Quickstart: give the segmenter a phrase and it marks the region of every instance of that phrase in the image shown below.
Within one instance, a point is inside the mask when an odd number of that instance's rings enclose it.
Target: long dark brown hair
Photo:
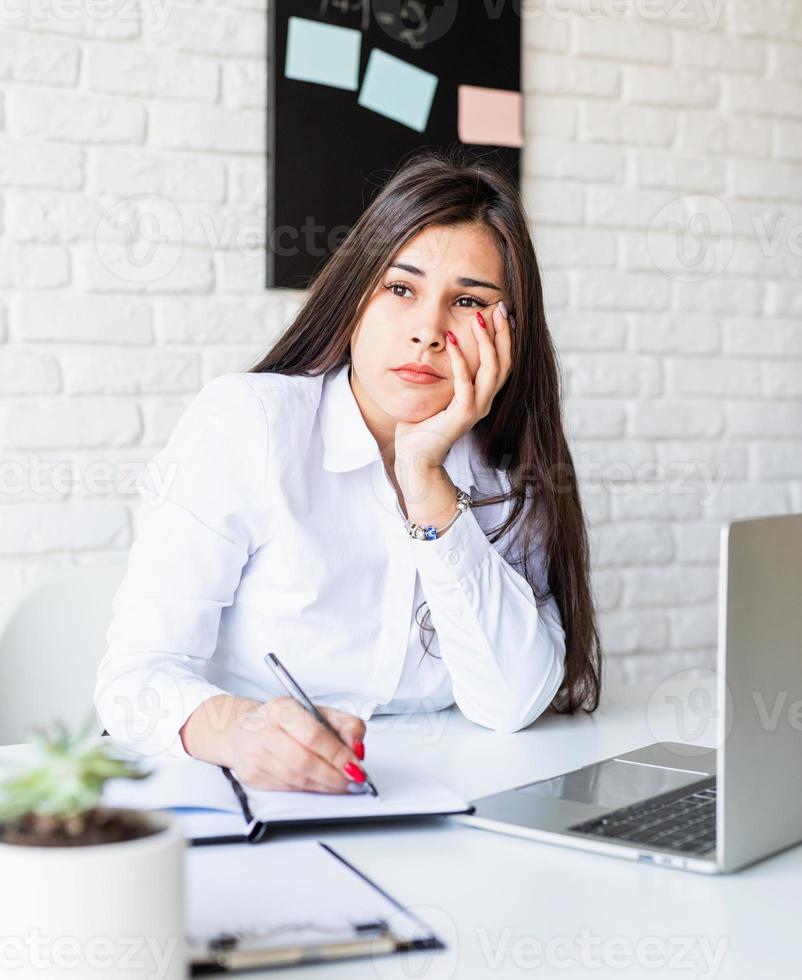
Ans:
[[[474,506],[513,501],[507,520],[488,535],[493,543],[514,525],[521,569],[538,603],[555,596],[566,637],[565,675],[549,709],[558,712],[593,711],[598,706],[602,671],[601,650],[591,590],[588,537],[572,458],[563,431],[559,363],[546,322],[540,274],[526,216],[516,187],[499,168],[457,145],[448,148],[417,151],[403,162],[376,194],[343,241],[314,276],[302,306],[269,352],[249,371],[314,376],[350,361],[350,338],[389,263],[402,246],[428,226],[479,223],[492,233],[503,258],[505,295],[515,319],[511,373],[494,399],[489,413],[473,427],[485,463],[507,472],[511,490],[475,501]],[[542,594],[528,572],[536,541],[547,564],[547,592]]]

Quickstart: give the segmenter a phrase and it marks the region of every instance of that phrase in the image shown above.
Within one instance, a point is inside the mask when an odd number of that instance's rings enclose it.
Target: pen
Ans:
[[[263,659],[273,672],[288,694],[296,700],[307,710],[332,734],[343,744],[345,744],[337,731],[322,714],[283,665],[275,654],[271,652],[265,655]],[[364,785],[375,798],[379,796],[375,786],[365,772],[366,778]]]

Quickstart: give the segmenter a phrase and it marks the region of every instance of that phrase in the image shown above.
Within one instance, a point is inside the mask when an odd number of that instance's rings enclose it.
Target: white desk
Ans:
[[[505,980],[520,977],[668,978],[687,980],[754,980],[759,977],[787,980],[800,976],[800,909],[802,901],[802,846],[730,876],[700,875],[551,846],[459,825],[445,817],[406,824],[286,834],[274,839],[304,836],[324,840],[403,904],[425,919],[449,947],[444,951],[240,974],[270,980],[297,980],[301,977],[330,980],[448,980]],[[669,715],[645,710],[646,695],[632,691],[607,693],[602,707],[592,716],[542,718],[523,733],[496,734],[467,722],[455,708],[429,715],[378,717],[368,723],[365,763],[368,767],[374,746],[428,767],[467,799],[542,778],[672,735]],[[4,747],[0,751],[7,759],[18,747]]]

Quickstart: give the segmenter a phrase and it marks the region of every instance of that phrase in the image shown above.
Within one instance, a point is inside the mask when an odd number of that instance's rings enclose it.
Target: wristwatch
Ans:
[[[431,525],[423,526],[407,520],[405,526],[408,536],[418,540],[434,540],[440,537],[472,503],[472,497],[467,493],[457,486],[456,512],[447,524],[438,529]]]

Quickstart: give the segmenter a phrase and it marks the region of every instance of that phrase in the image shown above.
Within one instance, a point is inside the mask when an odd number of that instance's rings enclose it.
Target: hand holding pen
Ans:
[[[328,755],[334,752],[335,757],[351,754],[349,747],[339,732],[311,700],[283,665],[275,654],[271,652],[264,656],[265,661],[293,701],[303,708],[318,724],[310,728],[306,738],[298,739],[311,748],[310,742],[314,742],[316,747],[327,750],[323,754]],[[364,769],[352,760],[342,762],[342,769],[355,785],[347,787],[352,791],[359,791],[359,787],[376,797],[379,795],[375,786],[368,777]],[[364,757],[364,748],[360,738],[355,745],[354,752],[360,759]],[[330,713],[334,709],[322,709]]]
[[[207,723],[214,738],[214,744],[195,746],[198,755],[232,770],[243,785],[256,789],[326,793],[365,792],[366,775],[361,767],[364,751],[365,721],[358,716],[329,707],[319,709],[331,727],[324,725],[293,695],[284,695],[263,700],[224,694],[208,699],[196,708],[193,717],[202,712],[208,712]]]

